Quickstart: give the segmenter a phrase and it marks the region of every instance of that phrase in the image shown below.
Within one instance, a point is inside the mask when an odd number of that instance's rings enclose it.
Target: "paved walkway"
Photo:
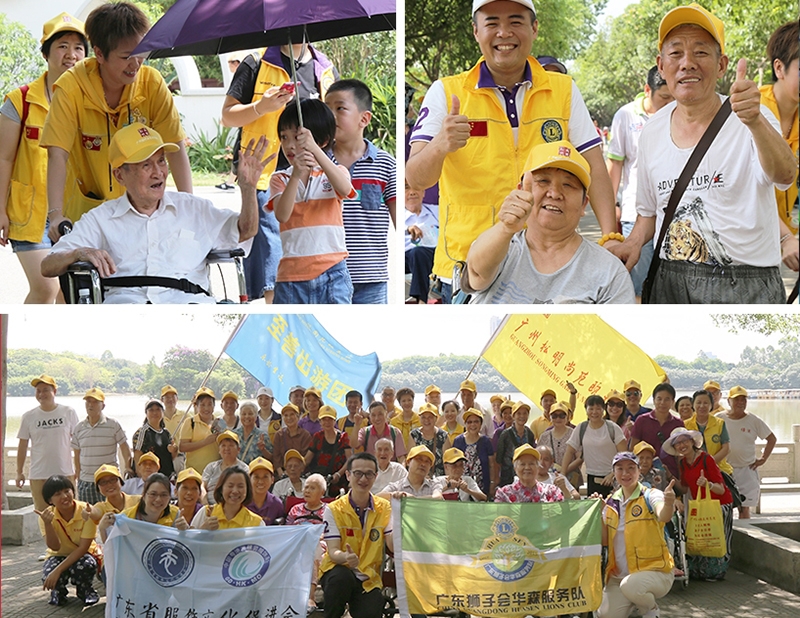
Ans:
[[[662,618],[728,618],[735,616],[750,618],[792,618],[800,616],[800,597],[773,586],[750,575],[731,569],[723,582],[708,582],[691,580],[685,589],[677,582],[671,592],[659,602]],[[74,596],[74,587],[70,586],[70,604],[61,608],[48,606],[49,593],[41,589],[41,563],[35,558],[45,551],[44,540],[31,545],[2,547],[2,596],[0,600],[0,617],[5,618],[60,618],[68,616],[81,616],[85,618],[99,618],[105,615],[105,589],[96,581],[101,600],[97,606],[84,610]],[[795,515],[800,512],[800,494],[762,494],[762,516]]]

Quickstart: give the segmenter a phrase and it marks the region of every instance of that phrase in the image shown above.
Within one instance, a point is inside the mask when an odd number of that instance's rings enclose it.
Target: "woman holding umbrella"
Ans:
[[[143,57],[131,55],[150,27],[147,17],[138,7],[126,2],[101,4],[90,13],[86,22],[86,32],[96,56],[77,65],[60,79],[55,88],[40,145],[48,150],[47,193],[50,238],[56,240],[60,237],[59,224],[65,220],[75,221],[95,206],[124,194],[124,189],[113,177],[108,154],[111,139],[118,130],[135,122],[141,122],[155,129],[165,141],[179,144],[179,151],[167,154],[173,178],[179,191],[192,192],[191,169],[183,142],[185,135],[172,97],[161,75],[153,67],[142,66]]]
[[[46,193],[47,155],[39,146],[41,130],[48,112],[55,82],[61,75],[86,57],[88,47],[84,32],[84,24],[67,13],[62,13],[44,24],[41,51],[47,63],[47,71],[33,82],[9,93],[0,109],[0,245],[4,246],[10,241],[28,280],[29,290],[25,303],[52,304],[59,290],[58,280],[41,276],[41,262],[52,244],[47,235],[48,218]]]

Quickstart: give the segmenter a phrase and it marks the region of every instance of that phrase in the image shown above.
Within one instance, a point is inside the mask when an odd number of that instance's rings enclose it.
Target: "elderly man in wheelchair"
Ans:
[[[255,145],[252,140],[241,154],[238,170],[242,199],[241,213],[216,208],[211,201],[187,193],[165,192],[168,169],[165,153],[178,150],[177,145],[164,142],[155,130],[140,123],[134,123],[115,133],[109,148],[109,159],[113,175],[126,190],[125,195],[94,208],[77,221],[72,232],[61,237],[42,263],[42,274],[47,277],[62,276],[76,262],[89,263],[95,268],[105,291],[104,303],[209,303],[215,301],[208,291],[207,257],[213,250],[242,248],[247,252],[258,227],[256,184],[265,166],[272,157],[262,161],[268,142],[263,136]]]

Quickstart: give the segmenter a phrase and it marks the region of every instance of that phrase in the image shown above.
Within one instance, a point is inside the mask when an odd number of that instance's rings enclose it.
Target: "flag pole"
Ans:
[[[213,371],[233,338],[241,328],[247,318],[247,315],[241,317],[235,329],[232,331],[219,354],[206,374],[198,390],[204,387]],[[186,420],[190,409],[194,402],[194,396],[192,400],[187,408],[184,412],[183,418],[181,419],[176,427],[173,439],[179,434],[183,424]]]
[[[475,369],[477,365],[486,351],[495,340],[501,330],[506,324],[510,317],[508,313],[500,322],[496,329],[493,332],[489,339],[484,346],[469,371],[465,379],[469,379],[470,376]]]

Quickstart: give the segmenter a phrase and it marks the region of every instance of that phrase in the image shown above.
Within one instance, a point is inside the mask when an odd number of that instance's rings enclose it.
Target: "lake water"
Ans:
[[[792,424],[800,424],[800,407],[797,400],[778,400],[750,399],[747,410],[763,419],[774,432],[779,442],[791,442]],[[132,395],[107,395],[105,413],[120,422],[130,442],[135,430],[141,426],[145,419],[144,406],[148,398],[144,396]],[[14,446],[18,443],[16,438],[21,416],[26,411],[36,407],[37,403],[33,397],[8,397],[7,402],[7,413],[6,446]],[[86,417],[84,403],[81,396],[57,397],[57,402],[74,408],[80,420]],[[488,394],[480,394],[477,401],[488,408]],[[521,393],[510,392],[503,395],[509,395],[515,400],[526,399]],[[424,395],[418,394],[415,400],[415,409],[424,403]],[[181,411],[187,409],[189,402],[180,401],[178,407]],[[442,401],[455,398],[453,394],[443,394]],[[221,409],[216,409],[216,415],[222,415]],[[691,393],[679,391],[678,396]],[[539,414],[534,406],[532,415]]]

